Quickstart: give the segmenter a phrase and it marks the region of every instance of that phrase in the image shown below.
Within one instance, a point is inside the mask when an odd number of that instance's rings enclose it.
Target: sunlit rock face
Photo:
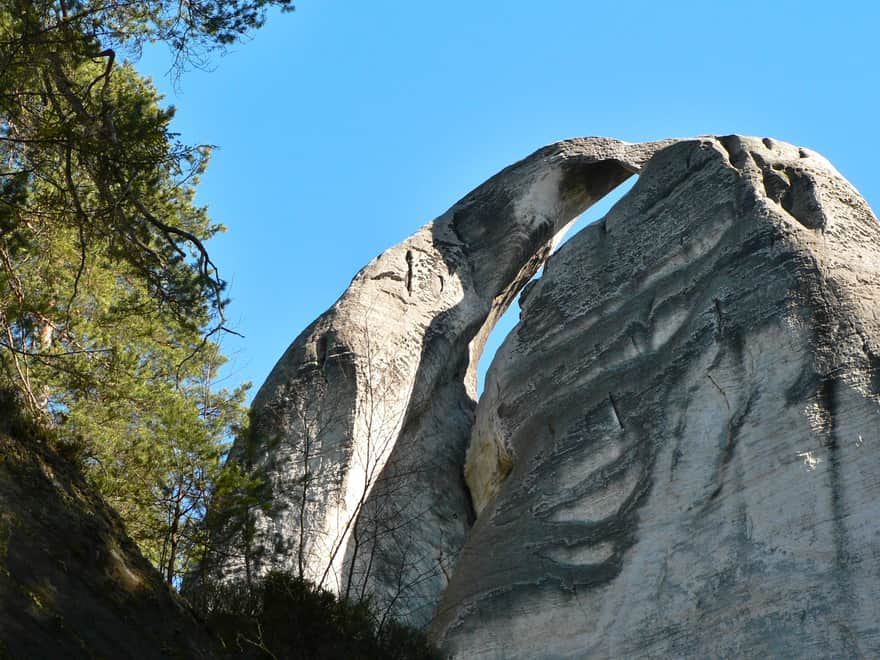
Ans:
[[[555,242],[581,212],[634,173],[663,143],[629,144],[605,138],[583,138],[550,145],[502,171],[410,237],[378,256],[357,274],[341,298],[296,339],[278,363],[253,401],[251,437],[240,439],[232,453],[250,473],[264,480],[269,491],[247,515],[242,529],[230,524],[214,541],[221,553],[205,562],[204,573],[226,579],[259,576],[276,567],[298,573],[338,593],[355,598],[370,594],[378,610],[417,625],[427,624],[448,581],[474,516],[463,476],[464,455],[473,422],[476,363],[494,323],[547,258]]]
[[[459,658],[872,657],[880,654],[880,316],[880,226],[859,193],[819,154],[768,139],[732,137],[685,140],[658,152],[647,164],[635,186],[603,220],[581,231],[548,260],[542,277],[521,297],[521,320],[494,358],[477,411],[464,471],[477,514],[431,630],[450,652]]]

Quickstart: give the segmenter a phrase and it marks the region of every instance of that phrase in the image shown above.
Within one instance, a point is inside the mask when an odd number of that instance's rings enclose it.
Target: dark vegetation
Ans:
[[[252,585],[240,584],[214,585],[193,596],[194,605],[205,614],[209,626],[222,641],[225,650],[232,657],[258,660],[264,658],[365,660],[376,658],[391,660],[440,660],[443,656],[428,641],[424,633],[389,620],[379,627],[368,600],[354,602],[343,600],[303,579],[289,574],[274,571]]]

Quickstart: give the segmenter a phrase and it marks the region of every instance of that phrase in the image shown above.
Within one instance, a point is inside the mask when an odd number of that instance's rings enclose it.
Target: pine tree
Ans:
[[[122,515],[141,547],[172,583],[203,550],[204,541],[196,527],[209,495],[242,487],[233,470],[220,471],[230,434],[244,422],[245,385],[230,391],[214,386],[223,360],[217,340],[224,328],[224,284],[204,245],[222,227],[211,223],[204,208],[194,205],[195,187],[208,162],[209,147],[184,145],[170,128],[174,108],[165,108],[152,84],[138,74],[130,63],[117,61],[117,49],[135,54],[146,41],[163,41],[174,51],[180,69],[197,62],[260,24],[269,5],[286,5],[288,0],[194,0],[190,2],[66,0],[5,0],[0,9],[0,389],[16,392],[20,405],[68,446],[75,446],[86,470]]]

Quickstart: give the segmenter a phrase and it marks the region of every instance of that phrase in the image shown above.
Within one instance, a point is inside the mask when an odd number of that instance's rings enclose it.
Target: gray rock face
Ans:
[[[821,657],[873,657],[880,654],[880,242],[880,225],[860,195],[818,154],[767,139],[730,137],[684,140],[659,152],[648,162],[631,192],[601,221],[583,230],[548,260],[542,277],[521,298],[522,318],[494,359],[477,412],[464,470],[477,515],[431,631],[460,658]]]
[[[461,473],[473,419],[476,363],[493,324],[550,253],[554,243],[577,215],[636,171],[663,143],[632,145],[610,139],[588,138],[556,143],[505,169],[403,242],[381,254],[358,273],[342,297],[294,341],[253,400],[251,439],[237,443],[233,456],[266,479],[273,493],[266,506],[251,513],[244,530],[225,541],[227,554],[207,569],[230,580],[279,568],[295,571],[341,594],[356,597],[370,592],[381,608],[419,625],[427,623],[445,586],[474,516]]]

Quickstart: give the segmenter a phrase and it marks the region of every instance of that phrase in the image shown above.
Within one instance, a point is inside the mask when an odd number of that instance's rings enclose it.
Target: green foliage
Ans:
[[[160,0],[7,0],[0,9],[0,345],[4,372],[18,386],[23,402],[36,417],[48,408],[40,374],[32,373],[36,362],[53,371],[73,370],[81,390],[95,382],[90,364],[80,370],[83,360],[100,363],[109,351],[99,332],[82,328],[95,320],[114,322],[119,316],[148,315],[188,332],[223,328],[224,285],[203,243],[221,228],[210,224],[204,209],[193,205],[194,187],[208,160],[209,146],[185,146],[169,128],[174,108],[162,108],[154,88],[127,64],[117,65],[116,48],[136,53],[145,42],[164,41],[177,55],[179,68],[192,63],[261,25],[269,6],[289,7],[289,0],[189,0],[185,3]],[[82,302],[83,291],[97,285],[102,290]],[[53,341],[66,343],[65,351],[47,351]],[[64,358],[80,355],[79,364]]]
[[[173,110],[160,108],[155,90],[128,65],[116,66],[113,50],[91,52],[85,36],[66,27],[57,34],[45,25],[47,16],[36,15],[30,2],[21,14],[8,15],[0,23],[7,27],[0,39],[6,43],[0,63],[0,158],[3,163],[4,196],[1,200],[6,271],[15,270],[28,257],[40,259],[45,241],[52,241],[55,233],[64,232],[70,272],[66,282],[49,282],[69,293],[64,300],[78,293],[83,264],[99,254],[117,263],[125,276],[136,279],[157,304],[175,314],[180,322],[197,326],[205,323],[209,299],[221,311],[223,285],[202,244],[220,228],[209,224],[204,210],[192,205],[193,187],[207,162],[208,148],[183,146],[169,128]]]
[[[428,641],[423,632],[405,626],[391,620],[385,620],[371,609],[369,601],[352,602],[343,600],[303,579],[282,572],[274,572],[251,585],[240,583],[204,587],[192,597],[193,604],[204,613],[209,625],[221,638],[231,658],[341,659],[352,660],[380,658],[391,660],[432,660],[444,657]]]
[[[223,327],[223,282],[204,245],[220,229],[194,201],[195,187],[208,162],[210,147],[184,145],[170,128],[174,108],[164,108],[154,87],[127,63],[118,63],[115,48],[135,54],[144,43],[163,41],[176,53],[179,68],[194,63],[262,24],[268,6],[288,6],[288,0],[191,0],[184,3],[159,0],[9,0],[0,6],[0,391],[15,393],[8,406],[27,411],[28,423],[42,426],[85,470],[120,513],[145,553],[172,583],[206,552],[207,539],[197,525],[209,496],[229,499],[250,487],[240,471],[220,469],[232,433],[245,424],[244,399],[248,385],[231,391],[214,386],[218,369],[225,360],[215,339]]]
[[[125,208],[124,199],[112,213],[103,206],[101,186],[108,180],[94,175],[91,160],[68,144],[42,144],[22,154],[38,171],[16,195],[27,203],[6,206],[14,220],[0,239],[0,380],[15,388],[33,418],[53,427],[68,447],[76,446],[89,475],[123,516],[133,537],[170,583],[201,553],[204,540],[193,524],[204,512],[206,499],[216,487],[228,436],[244,423],[245,386],[232,391],[212,387],[218,369],[224,361],[217,344],[204,338],[211,319],[209,303],[212,293],[198,264],[174,257],[178,246],[158,240],[118,219],[148,250],[142,254],[127,253],[104,218]],[[169,131],[170,113],[161,109],[154,89],[127,64],[116,68],[106,90],[126,154],[140,171],[122,175],[131,178],[132,213],[141,205],[204,241],[219,229],[192,203],[197,176],[191,171],[183,179]],[[84,65],[82,81],[100,72],[94,65]],[[205,158],[192,165],[201,173]],[[99,151],[98,142],[82,149]]]
[[[204,516],[208,500],[241,488],[247,479],[236,471],[222,469],[229,438],[246,424],[246,410],[243,404],[248,384],[232,390],[212,388],[213,376],[221,360],[214,345],[204,349],[189,361],[188,365],[202,367],[204,371],[175,382],[166,376],[155,377],[149,373],[149,365],[121,374],[109,397],[82,397],[71,403],[65,415],[64,432],[88,439],[82,456],[87,473],[126,521],[129,533],[138,543],[144,553],[162,572],[168,582],[175,582],[205,555],[208,541],[205,530],[199,523]]]
[[[188,150],[175,143],[169,127],[172,112],[160,108],[155,90],[128,65],[107,69],[88,61],[75,69],[61,62],[60,84],[47,83],[41,93],[4,94],[0,115],[0,156],[9,170],[0,207],[6,224],[0,238],[0,342],[3,371],[18,387],[25,404],[36,417],[48,411],[47,377],[50,372],[78,391],[87,391],[146,358],[132,350],[125,337],[142,340],[137,349],[149,345],[148,352],[182,349],[181,360],[200,345],[202,329],[211,321],[211,301],[216,312],[222,311],[222,282],[212,274],[203,243],[221,228],[210,224],[204,209],[193,205],[194,186],[207,161],[207,150]],[[86,90],[103,77],[100,103],[88,108],[56,90],[64,85]],[[97,127],[92,120],[108,108],[113,109]],[[29,71],[22,71],[21,85],[26,86]],[[115,338],[122,338],[122,346],[113,346]],[[197,257],[186,259],[190,247]]]

